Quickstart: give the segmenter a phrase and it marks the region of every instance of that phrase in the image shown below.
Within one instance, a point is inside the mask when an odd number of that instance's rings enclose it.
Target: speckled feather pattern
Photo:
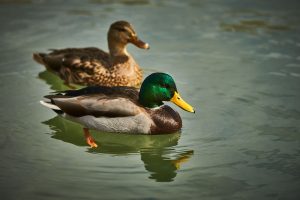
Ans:
[[[127,86],[136,87],[140,86],[143,76],[143,72],[133,58],[129,55],[115,56],[117,57],[110,58],[109,54],[97,48],[92,47],[90,48],[71,48],[59,50],[52,50],[52,52],[48,54],[36,54],[36,56],[40,56],[47,69],[53,71],[68,83],[73,83],[83,85],[91,85],[114,86]]]
[[[119,21],[112,23],[107,34],[109,53],[95,47],[79,48],[52,49],[50,53],[34,53],[33,58],[39,63],[45,65],[47,69],[58,75],[68,85],[72,83],[91,86],[91,85],[112,86],[126,86],[139,87],[141,83],[143,75],[142,71],[131,55],[127,52],[126,47],[128,43],[132,43],[139,48],[144,49],[149,49],[148,43],[145,43],[139,39],[133,27],[129,22],[123,21]]]

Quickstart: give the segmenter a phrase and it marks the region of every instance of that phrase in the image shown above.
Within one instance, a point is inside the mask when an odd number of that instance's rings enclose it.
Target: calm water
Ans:
[[[300,199],[300,33],[300,4],[297,0],[271,1],[206,0],[179,1],[137,0],[110,1],[106,0],[74,1],[67,3],[67,1],[19,0],[10,1],[0,0],[1,41],[0,62],[1,119],[0,150],[0,199],[184,199]],[[149,43],[151,48],[148,52],[129,45],[129,50],[148,75],[156,70],[171,73],[182,96],[197,109],[196,115],[185,112],[174,106],[181,114],[184,125],[181,133],[157,136],[137,136],[92,132],[101,148],[91,149],[84,142],[81,126],[62,119],[38,103],[42,96],[52,91],[66,89],[60,80],[32,60],[31,53],[37,51],[45,51],[50,48],[95,46],[107,49],[106,34],[109,24],[120,19],[128,20],[134,25],[141,39]]]

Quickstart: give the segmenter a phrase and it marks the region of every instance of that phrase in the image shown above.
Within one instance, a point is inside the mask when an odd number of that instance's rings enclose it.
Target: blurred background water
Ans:
[[[0,0],[0,59],[1,122],[0,147],[0,187],[1,199],[193,199],[300,199],[300,194],[300,69],[300,3],[296,0],[251,0],[186,0],[85,0],[64,1],[26,0]],[[43,95],[55,90],[67,89],[58,78],[33,61],[31,56],[33,52],[55,48],[95,46],[107,50],[106,34],[110,24],[119,19],[131,22],[142,40],[149,43],[151,48],[148,52],[129,45],[128,50],[143,68],[146,75],[156,71],[163,71],[172,75],[183,98],[197,109],[196,115],[187,113],[173,106],[183,117],[183,128],[181,132],[169,135],[149,136],[116,135],[108,133],[92,132],[101,148],[91,149],[84,142],[81,126],[57,117],[54,113],[42,107],[39,102]]]

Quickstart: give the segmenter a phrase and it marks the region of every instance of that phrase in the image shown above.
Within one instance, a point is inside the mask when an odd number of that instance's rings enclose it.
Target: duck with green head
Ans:
[[[49,100],[45,101],[41,101],[41,104],[53,110],[64,118],[74,121],[83,125],[87,143],[92,147],[97,147],[97,145],[87,130],[91,129],[108,132],[145,134],[164,134],[176,132],[182,128],[182,121],[179,114],[169,106],[162,103],[165,101],[170,101],[186,111],[195,113],[195,110],[181,98],[177,90],[176,85],[172,77],[165,73],[153,73],[146,78],[142,84],[140,91],[135,88],[122,86],[118,87],[112,87],[96,86],[88,87],[78,90],[70,90],[52,95],[44,96]]]

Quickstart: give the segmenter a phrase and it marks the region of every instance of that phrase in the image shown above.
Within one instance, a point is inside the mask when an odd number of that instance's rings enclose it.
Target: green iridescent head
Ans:
[[[195,112],[192,106],[191,106],[182,99],[179,94],[177,90],[175,82],[171,76],[165,73],[154,73],[150,75],[149,75],[142,83],[139,95],[139,102],[144,106],[150,108],[154,108],[163,105],[163,101],[170,101],[176,104],[176,105],[189,112]]]

